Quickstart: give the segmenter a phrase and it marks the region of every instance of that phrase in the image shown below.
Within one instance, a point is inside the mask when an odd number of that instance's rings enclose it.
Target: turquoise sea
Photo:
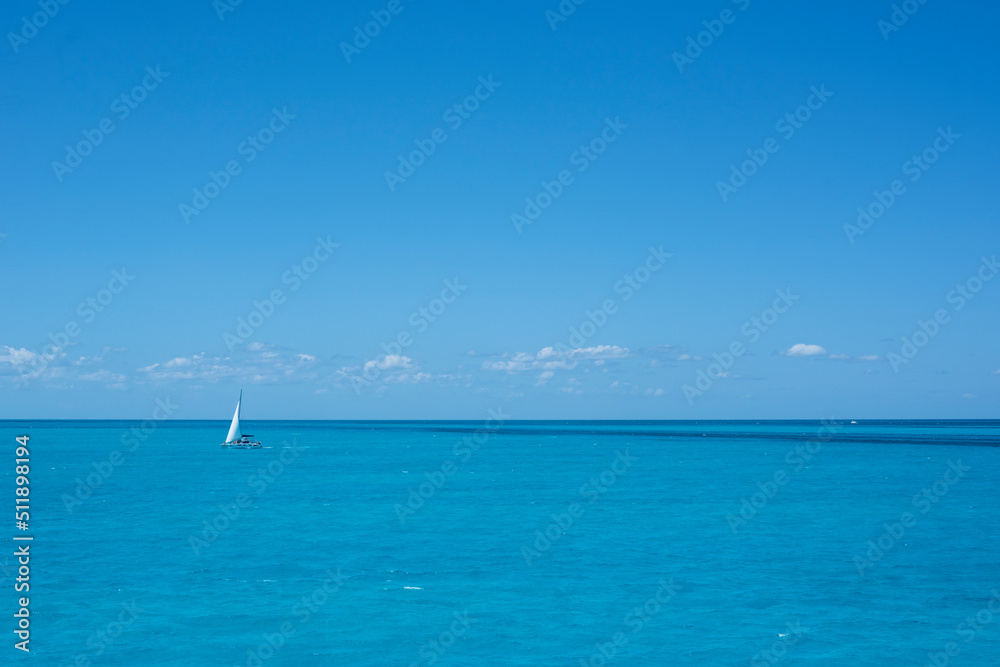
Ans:
[[[267,448],[243,452],[220,449],[229,422],[0,421],[0,441],[7,452],[0,492],[14,506],[16,435],[30,435],[30,530],[19,532],[9,514],[0,572],[7,623],[3,664],[76,665],[592,665],[1000,665],[1000,421],[519,422],[497,422],[247,422]],[[30,654],[14,649],[17,569],[14,535],[30,535]]]

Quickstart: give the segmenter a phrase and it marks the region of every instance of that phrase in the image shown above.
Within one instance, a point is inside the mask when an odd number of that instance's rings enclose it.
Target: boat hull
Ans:
[[[223,443],[220,447],[230,449],[257,449],[262,448],[261,442],[257,441],[251,442],[235,442]]]

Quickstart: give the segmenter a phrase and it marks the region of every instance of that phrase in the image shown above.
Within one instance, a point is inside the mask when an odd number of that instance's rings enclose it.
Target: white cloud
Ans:
[[[14,348],[5,345],[6,354],[0,355],[0,362],[5,362],[14,365],[30,364],[34,360],[41,356],[36,353],[26,348]]]
[[[127,380],[126,376],[103,369],[78,376],[78,379],[85,381],[90,381],[108,384],[123,383]]]
[[[301,382],[317,379],[317,374],[312,364],[316,357],[306,354],[290,355],[275,351],[272,346],[257,343],[248,345],[245,352],[237,352],[233,357],[209,356],[204,353],[199,353],[186,357],[176,357],[165,362],[151,364],[137,369],[140,381],[159,382],[190,380],[199,380],[214,382],[239,380],[256,383]]]
[[[613,345],[604,345],[581,348],[568,349],[560,351],[551,346],[543,348],[538,352],[534,354],[522,352],[516,353],[503,360],[483,362],[482,369],[490,371],[501,371],[512,373],[537,370],[550,371],[561,369],[569,370],[575,368],[580,361],[600,361],[624,358],[630,354],[628,349]]]
[[[783,353],[788,356],[815,356],[827,354],[827,351],[819,345],[799,343],[794,345]]]
[[[415,384],[430,381],[432,375],[423,372],[413,373],[391,374],[384,378],[384,383],[405,384]]]
[[[875,355],[869,355],[853,356],[845,354],[829,354],[830,359],[846,361],[852,361],[873,362],[882,361],[882,357]]]
[[[365,363],[364,368],[365,372],[375,369],[382,371],[398,369],[410,369],[415,368],[413,360],[405,355],[386,355],[382,360],[371,360]]]
[[[98,371],[82,374],[76,378],[81,381],[89,381],[104,384],[105,388],[117,390],[128,390],[127,378],[124,374],[116,373],[103,369]]]
[[[364,366],[358,365],[342,367],[334,371],[329,377],[337,387],[355,389],[368,387],[378,392],[388,391],[388,385],[434,383],[442,385],[452,385],[461,384],[466,387],[471,387],[473,382],[472,375],[451,373],[435,374],[421,371],[419,365],[411,358],[401,355],[386,355],[383,359],[365,362]]]
[[[538,375],[538,380],[534,386],[541,386],[548,383],[546,382],[554,376],[554,371],[544,371]]]
[[[675,345],[665,344],[660,344],[652,346],[638,349],[638,354],[642,356],[652,357],[656,359],[669,359],[674,357],[677,353],[681,351],[679,347]]]
[[[540,359],[528,353],[518,353],[506,361],[483,362],[482,369],[490,371],[505,371],[511,373],[543,369],[547,370],[556,369],[570,369],[575,367],[576,363],[558,359],[547,361],[552,355],[546,354]]]
[[[92,367],[95,361],[100,361],[99,357],[81,357],[75,361],[68,358],[64,348],[46,344],[40,353],[26,348],[16,348],[5,345],[0,347],[0,377],[18,375],[18,382],[54,382],[58,385],[64,385],[78,375],[84,367]]]
[[[10,346],[0,346],[0,376],[19,374],[21,381],[45,383],[50,386],[63,389],[72,388],[74,382],[91,382],[104,384],[107,388],[123,390],[127,388],[127,377],[120,373],[101,368],[104,358],[100,356],[80,356],[74,359],[68,358],[63,348],[52,346],[46,346],[43,352],[35,352],[26,348],[14,348]],[[5,364],[9,364],[12,372],[6,372]],[[116,351],[119,348],[104,348]]]
[[[629,356],[629,350],[615,345],[598,346],[572,349],[565,355],[572,359],[598,359],[623,358]]]

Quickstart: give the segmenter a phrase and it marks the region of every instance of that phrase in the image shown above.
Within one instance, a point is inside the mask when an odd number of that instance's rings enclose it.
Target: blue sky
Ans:
[[[995,182],[998,109],[996,7],[931,0],[893,26],[893,3],[782,4],[728,1],[621,5],[591,0],[556,18],[560,3],[303,2],[282,6],[265,3],[101,6],[73,1],[42,17],[39,3],[17,0],[3,12],[3,215],[0,219],[0,418],[146,418],[164,397],[178,405],[177,418],[228,418],[239,389],[245,390],[248,418],[481,418],[499,406],[514,418],[995,418],[1000,365],[996,335],[1000,286],[991,260],[1000,250]],[[857,227],[858,207],[882,214]]]

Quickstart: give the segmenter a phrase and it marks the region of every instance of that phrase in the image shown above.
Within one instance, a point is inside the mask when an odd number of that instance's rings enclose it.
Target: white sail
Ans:
[[[242,392],[241,392],[233,419],[226,440],[227,443],[239,439],[240,435],[240,408],[242,396]]]

